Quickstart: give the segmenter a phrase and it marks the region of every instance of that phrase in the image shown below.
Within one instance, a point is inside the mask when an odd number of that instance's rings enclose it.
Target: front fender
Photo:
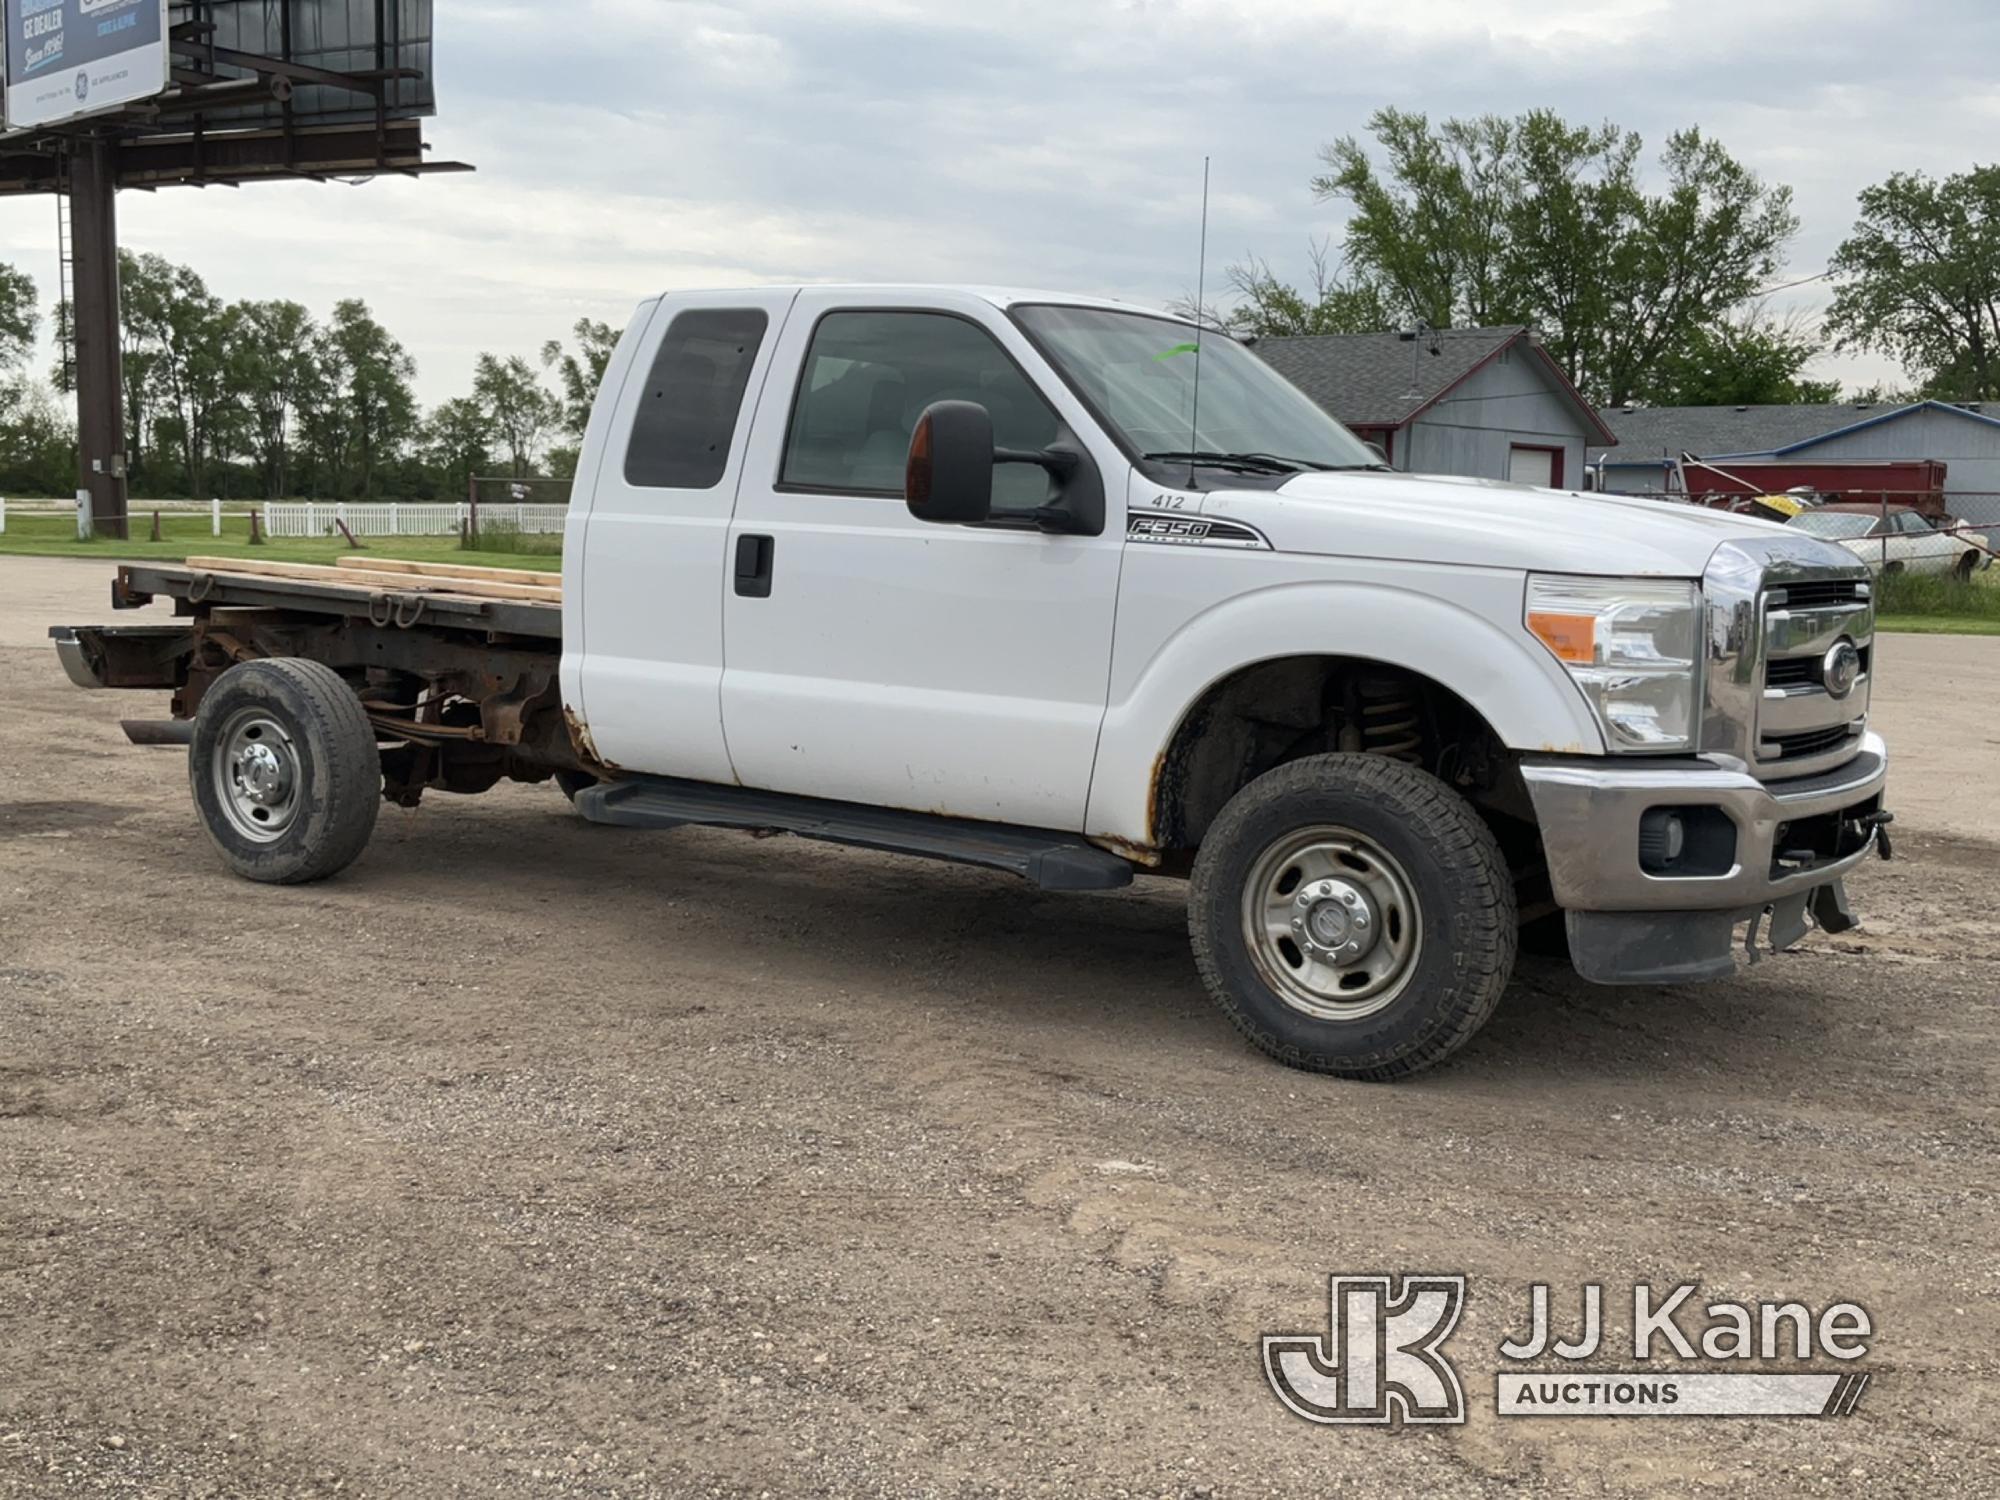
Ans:
[[[1130,672],[1114,671],[1114,696],[1104,721],[1087,814],[1092,836],[1152,847],[1157,775],[1176,730],[1213,686],[1245,668],[1278,658],[1320,655],[1364,658],[1419,674],[1452,691],[1478,711],[1506,746],[1522,751],[1592,755],[1606,752],[1602,733],[1583,696],[1553,657],[1516,626],[1504,628],[1493,618],[1518,619],[1521,595],[1518,575],[1460,575],[1452,581],[1465,597],[1449,600],[1395,584],[1322,581],[1289,582],[1230,597],[1187,619]],[[1127,647],[1121,620],[1120,649]]]

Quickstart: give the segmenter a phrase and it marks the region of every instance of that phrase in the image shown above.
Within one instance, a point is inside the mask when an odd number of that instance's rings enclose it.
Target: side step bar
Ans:
[[[693,825],[780,830],[807,838],[988,867],[1015,874],[1048,891],[1110,890],[1131,884],[1132,864],[1071,834],[675,779],[646,777],[599,784],[579,791],[573,802],[580,815],[597,824],[659,829]]]

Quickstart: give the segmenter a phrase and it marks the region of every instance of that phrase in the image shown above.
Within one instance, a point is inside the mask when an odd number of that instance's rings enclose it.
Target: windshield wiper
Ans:
[[[1301,462],[1258,453],[1234,453],[1205,450],[1188,451],[1156,451],[1143,453],[1142,457],[1148,460],[1185,462],[1214,467],[1230,468],[1253,473],[1295,473],[1308,466]]]

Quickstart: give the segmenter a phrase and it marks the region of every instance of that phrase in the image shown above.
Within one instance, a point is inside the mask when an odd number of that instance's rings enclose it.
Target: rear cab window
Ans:
[[[767,313],[757,308],[686,309],[676,314],[663,338],[642,391],[625,456],[625,482],[635,487],[693,490],[714,488],[724,477],[749,378],[768,327]]]

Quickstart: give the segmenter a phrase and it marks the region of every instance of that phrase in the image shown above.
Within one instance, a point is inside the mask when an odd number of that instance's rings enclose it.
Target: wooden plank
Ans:
[[[559,605],[563,599],[560,587],[539,587],[340,568],[324,565],[191,556],[186,563],[189,568],[215,573],[317,582],[333,586],[377,588],[387,591],[448,593],[469,597],[511,600]]]
[[[360,570],[527,585],[560,589],[560,573],[536,570],[489,567],[452,563],[344,556],[336,559],[335,566],[349,570]]]

